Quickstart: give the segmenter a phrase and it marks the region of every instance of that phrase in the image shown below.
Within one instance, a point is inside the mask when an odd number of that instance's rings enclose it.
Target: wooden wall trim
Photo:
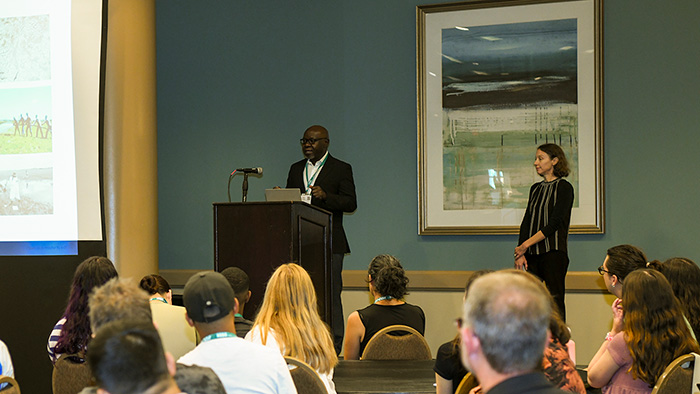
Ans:
[[[462,291],[466,281],[473,271],[407,271],[407,275],[410,279],[409,290],[418,291]],[[574,293],[605,293],[606,289],[602,277],[595,272],[572,271],[567,274],[566,283],[567,292]],[[343,270],[344,290],[363,290],[367,288],[366,278],[367,272],[363,270]],[[173,288],[183,287],[190,276],[202,270],[160,270],[160,275],[164,277]]]

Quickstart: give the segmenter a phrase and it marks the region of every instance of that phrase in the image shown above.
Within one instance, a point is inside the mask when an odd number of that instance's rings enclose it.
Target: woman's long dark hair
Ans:
[[[666,260],[662,263],[657,261],[649,263],[649,267],[657,270],[663,274],[670,283],[674,293],[679,300],[683,309],[684,315],[688,320],[696,336],[700,336],[700,267],[690,259],[681,257],[677,257]]]
[[[692,352],[700,352],[700,347],[692,337],[689,329],[683,318],[681,306],[668,281],[660,272],[646,268],[633,271],[626,277],[622,301],[624,311],[625,339],[633,361],[631,369],[632,376],[653,386],[671,361],[680,356]]]
[[[72,283],[67,307],[64,314],[65,322],[56,346],[56,353],[77,353],[84,349],[91,336],[90,324],[88,316],[89,309],[88,304],[88,297],[93,289],[102,285],[110,279],[119,276],[112,262],[106,257],[93,256],[80,263],[75,272]]]

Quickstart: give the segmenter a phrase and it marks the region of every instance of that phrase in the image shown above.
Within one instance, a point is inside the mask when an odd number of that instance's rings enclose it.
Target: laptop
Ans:
[[[301,193],[300,189],[296,188],[281,188],[277,189],[265,189],[265,195],[266,201],[301,201]]]

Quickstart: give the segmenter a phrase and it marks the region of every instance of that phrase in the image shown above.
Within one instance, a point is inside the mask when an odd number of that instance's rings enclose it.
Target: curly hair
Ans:
[[[310,277],[303,267],[297,264],[291,263],[279,266],[272,275],[267,285],[262,305],[256,318],[252,330],[260,329],[262,343],[266,344],[270,329],[274,330],[277,339],[285,352],[284,356],[290,356],[302,360],[319,372],[325,374],[330,372],[338,362],[329,328],[321,319],[319,314],[316,294]]]
[[[624,311],[625,339],[633,361],[630,370],[634,379],[639,379],[653,386],[670,362],[681,355],[693,352],[700,352],[698,344],[692,337],[688,327],[684,320],[680,303],[674,294],[669,282],[660,272],[646,268],[633,271],[626,278],[622,301]]]
[[[378,293],[382,296],[389,296],[395,299],[402,299],[407,293],[407,286],[409,279],[405,276],[405,272],[399,261],[396,257],[385,254],[374,257],[368,268],[369,279]]]
[[[564,152],[560,146],[550,143],[540,145],[537,149],[547,154],[551,159],[558,158],[558,161],[553,170],[553,175],[557,177],[565,177],[570,174],[570,170],[568,162]]]
[[[141,320],[149,323],[153,321],[153,317],[147,294],[142,288],[138,286],[130,279],[113,278],[103,285],[92,291],[87,302],[90,308],[88,315],[92,331],[96,332],[103,326],[113,321],[120,320]]]
[[[77,353],[84,349],[90,338],[92,333],[90,328],[88,298],[93,289],[102,285],[111,279],[118,276],[117,272],[112,262],[107,257],[93,256],[80,263],[76,269],[73,279],[67,306],[64,314],[65,322],[56,346],[56,353],[66,353],[70,354]]]
[[[666,260],[662,263],[656,262],[654,264],[650,263],[649,267],[657,270],[663,274],[670,283],[674,293],[679,300],[685,316],[688,320],[696,336],[700,334],[700,267],[694,262],[688,258],[677,257]]]

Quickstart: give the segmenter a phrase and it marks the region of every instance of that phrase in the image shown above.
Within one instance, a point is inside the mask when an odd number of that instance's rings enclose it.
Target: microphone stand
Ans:
[[[233,177],[236,172],[235,170],[229,175],[228,182],[227,193],[228,197],[228,201],[229,203],[231,202],[231,198],[230,187],[231,181]]]
[[[246,172],[244,172],[244,178],[242,186],[242,202],[246,202],[247,201],[248,183],[248,173]]]

